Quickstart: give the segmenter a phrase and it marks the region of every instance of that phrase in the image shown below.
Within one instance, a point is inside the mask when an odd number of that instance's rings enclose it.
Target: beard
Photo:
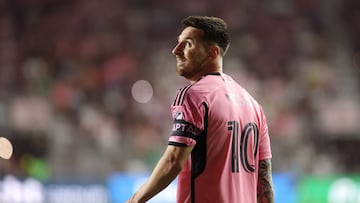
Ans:
[[[192,80],[202,75],[202,73],[206,72],[206,68],[205,68],[208,61],[208,57],[194,58],[191,59],[193,60],[189,60],[185,58],[179,58],[181,57],[177,58],[176,59],[176,73],[180,76],[182,76],[186,78],[187,79]]]
[[[177,58],[176,63],[176,73],[180,76],[184,76],[184,74],[188,68],[189,66],[188,61],[187,63],[186,59],[182,58]]]
[[[184,72],[184,68],[183,65],[177,64],[176,67],[176,72],[179,76],[183,76]]]

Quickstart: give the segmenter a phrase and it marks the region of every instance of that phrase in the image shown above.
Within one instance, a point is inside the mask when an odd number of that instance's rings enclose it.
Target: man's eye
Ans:
[[[192,45],[190,42],[186,42],[185,45],[188,49],[189,48],[193,46]]]

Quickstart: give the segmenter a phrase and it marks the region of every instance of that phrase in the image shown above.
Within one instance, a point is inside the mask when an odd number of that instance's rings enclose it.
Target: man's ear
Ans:
[[[213,58],[214,59],[218,57],[220,53],[220,47],[216,45],[212,45],[210,48],[209,53],[209,57]]]

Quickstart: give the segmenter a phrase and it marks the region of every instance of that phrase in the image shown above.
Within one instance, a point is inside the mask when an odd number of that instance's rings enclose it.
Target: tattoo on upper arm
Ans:
[[[260,160],[259,163],[259,169],[258,180],[257,193],[258,203],[274,203],[274,195],[272,183],[272,174],[271,163],[270,159],[266,159],[268,160]]]

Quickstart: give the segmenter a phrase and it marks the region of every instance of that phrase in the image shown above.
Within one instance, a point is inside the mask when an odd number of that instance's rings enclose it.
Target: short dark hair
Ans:
[[[203,39],[208,42],[215,43],[220,47],[223,55],[225,54],[229,46],[230,42],[230,38],[229,34],[227,30],[227,26],[226,22],[222,19],[217,17],[201,16],[188,16],[182,20],[182,22],[185,26],[189,27],[194,27],[200,29],[204,31]]]

